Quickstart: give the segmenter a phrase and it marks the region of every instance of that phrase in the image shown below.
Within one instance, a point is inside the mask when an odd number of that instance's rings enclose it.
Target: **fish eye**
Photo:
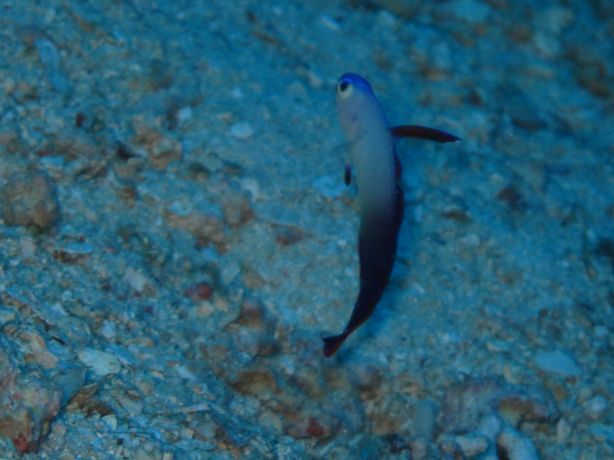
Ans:
[[[346,80],[343,80],[338,83],[337,88],[337,92],[340,96],[344,97],[348,97],[351,94],[352,86],[350,82]]]

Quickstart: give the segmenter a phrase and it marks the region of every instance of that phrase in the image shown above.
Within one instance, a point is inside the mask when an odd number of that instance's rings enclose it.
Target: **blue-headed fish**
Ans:
[[[360,220],[359,241],[360,289],[350,320],[341,334],[324,338],[323,356],[329,357],[335,353],[347,337],[370,317],[381,298],[393,267],[396,254],[398,235],[403,216],[404,198],[401,186],[401,164],[396,154],[395,137],[411,137],[444,142],[453,142],[460,138],[440,130],[414,125],[390,127],[383,111],[368,81],[355,73],[346,73],[339,78],[336,89],[336,97],[339,119],[348,141],[348,160],[345,167],[345,184],[350,185],[353,172],[357,185]]]

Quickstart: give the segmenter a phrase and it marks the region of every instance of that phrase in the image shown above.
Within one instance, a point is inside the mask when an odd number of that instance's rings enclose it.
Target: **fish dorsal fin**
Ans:
[[[395,138],[415,138],[434,141],[443,143],[450,142],[454,142],[460,140],[460,138],[444,131],[417,125],[405,125],[401,126],[396,126],[389,129]]]

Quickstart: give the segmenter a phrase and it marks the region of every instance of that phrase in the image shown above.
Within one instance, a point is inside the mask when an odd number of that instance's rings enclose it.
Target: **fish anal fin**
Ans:
[[[396,152],[394,153],[395,171],[395,177],[398,183],[402,176],[402,165],[400,161]]]
[[[460,138],[454,135],[441,130],[417,125],[405,125],[401,126],[397,126],[390,128],[390,130],[394,137],[401,138],[415,138],[434,141],[443,143],[450,142],[454,142],[460,140]]]

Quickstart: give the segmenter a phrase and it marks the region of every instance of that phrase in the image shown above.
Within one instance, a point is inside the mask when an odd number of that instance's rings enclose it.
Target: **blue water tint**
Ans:
[[[304,2],[239,0],[125,1],[32,0],[1,3],[0,103],[0,458],[161,458],[614,458],[614,363],[612,359],[614,322],[614,5],[611,1],[483,1],[341,0]],[[392,126],[415,125],[451,132],[463,141],[445,144],[414,138],[395,140],[405,204],[394,268],[372,316],[329,359],[323,358],[321,338],[344,330],[361,287],[358,243],[361,221],[356,159],[349,152],[373,132],[364,126],[354,139],[346,139],[337,112],[338,78],[350,71],[357,89],[374,93]],[[372,148],[360,174],[371,179],[391,150]]]

